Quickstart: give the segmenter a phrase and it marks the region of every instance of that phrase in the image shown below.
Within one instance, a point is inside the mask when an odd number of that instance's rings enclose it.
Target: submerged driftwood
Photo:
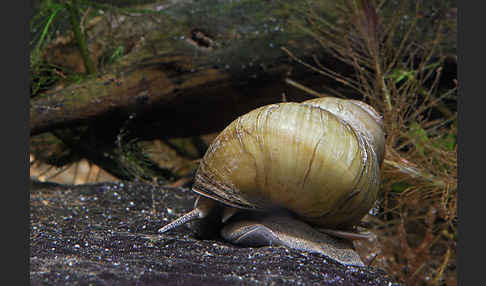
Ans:
[[[99,19],[87,35],[93,49],[100,49],[110,37],[109,32],[115,34],[119,45],[124,46],[126,55],[106,72],[69,87],[34,98],[31,103],[31,116],[30,126],[32,135],[47,131],[86,123],[101,118],[105,119],[114,117],[120,120],[112,120],[114,126],[134,112],[148,123],[139,134],[149,134],[162,126],[167,136],[182,136],[188,134],[206,133],[222,127],[236,116],[260,105],[280,101],[284,91],[291,99],[296,92],[284,84],[284,80],[288,75],[304,79],[312,73],[293,63],[281,49],[283,45],[297,54],[310,56],[318,52],[319,45],[289,24],[292,9],[284,5],[286,1],[275,3],[263,1],[182,1],[174,1],[173,5],[162,5],[151,8],[160,10],[159,14],[117,15],[116,19],[107,16]],[[115,31],[102,28],[116,24]],[[179,126],[188,126],[184,132]],[[178,129],[174,131],[174,123],[178,124]]]
[[[282,46],[307,62],[312,63],[314,55],[324,65],[336,72],[346,72],[347,68],[328,55],[322,53],[322,46],[302,28],[311,26],[304,15],[309,8],[330,22],[335,21],[330,8],[335,5],[336,1],[295,1],[291,0],[269,1],[252,0],[230,1],[205,0],[201,1],[172,0],[149,6],[153,13],[131,13],[117,14],[107,13],[92,20],[87,33],[89,47],[96,62],[105,62],[103,54],[116,47],[123,47],[124,56],[105,71],[99,70],[98,75],[63,89],[46,93],[33,99],[30,108],[30,125],[31,135],[62,128],[88,124],[96,125],[101,123],[106,128],[117,129],[131,115],[135,114],[142,124],[137,124],[135,136],[142,138],[192,136],[219,130],[236,117],[258,106],[281,101],[283,93],[289,101],[301,101],[311,96],[284,83],[284,79],[289,78],[321,92],[328,86],[336,87],[336,82],[315,73],[292,60],[282,49]],[[77,51],[71,44],[69,51],[58,47],[48,50],[48,56],[62,64],[73,61],[71,55]],[[428,13],[429,7],[425,7],[419,13]]]

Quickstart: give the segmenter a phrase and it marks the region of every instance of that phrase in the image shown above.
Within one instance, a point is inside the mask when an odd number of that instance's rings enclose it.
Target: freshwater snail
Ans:
[[[323,253],[345,264],[363,265],[350,242],[336,237],[352,239],[361,236],[353,230],[373,205],[377,197],[380,179],[379,171],[384,157],[384,133],[380,115],[370,106],[360,101],[325,97],[297,103],[288,102],[263,106],[237,118],[218,135],[208,149],[198,168],[192,190],[200,195],[196,201],[193,210],[160,229],[162,233],[194,219],[202,219],[217,211],[220,220],[225,223],[220,235],[230,242],[247,245],[265,245],[278,244],[309,251]]]

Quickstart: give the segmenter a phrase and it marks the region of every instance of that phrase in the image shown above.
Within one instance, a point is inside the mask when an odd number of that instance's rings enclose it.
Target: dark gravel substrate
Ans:
[[[319,254],[301,252],[281,247],[244,248],[235,246],[220,240],[198,240],[187,226],[163,235],[157,233],[158,228],[192,207],[195,197],[188,189],[178,188],[160,189],[144,183],[114,183],[69,186],[31,182],[30,209],[31,228],[30,235],[30,285],[397,285],[384,271],[370,267],[344,266]]]

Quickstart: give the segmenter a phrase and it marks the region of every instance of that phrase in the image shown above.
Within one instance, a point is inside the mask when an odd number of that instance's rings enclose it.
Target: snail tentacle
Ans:
[[[359,232],[345,231],[329,229],[318,228],[319,231],[333,236],[342,238],[350,240],[354,240],[369,239],[373,237],[373,234],[370,232]]]
[[[223,210],[223,214],[221,220],[222,223],[225,223],[229,219],[235,215],[238,211],[239,210],[233,207],[225,207]]]
[[[211,211],[216,205],[215,201],[204,197],[199,196],[196,200],[195,205],[193,210],[187,213],[168,224],[158,230],[159,233],[163,233],[178,227],[179,226],[197,219],[203,219],[208,216]]]
[[[198,209],[193,209],[193,210],[187,213],[168,224],[158,230],[159,233],[163,233],[178,227],[179,226],[191,221],[195,220],[200,218],[202,212]]]

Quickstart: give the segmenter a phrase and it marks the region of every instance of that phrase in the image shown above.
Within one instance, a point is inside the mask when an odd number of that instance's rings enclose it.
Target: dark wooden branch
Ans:
[[[289,25],[291,11],[282,4],[263,1],[243,1],[239,4],[220,3],[216,1],[200,1],[196,3],[169,6],[162,14],[144,15],[125,15],[113,21],[113,16],[102,19],[89,35],[91,44],[108,32],[101,28],[113,24],[109,20],[119,23],[117,34],[119,43],[131,48],[126,56],[108,72],[56,92],[36,97],[31,101],[30,116],[31,135],[66,127],[89,123],[101,118],[105,120],[110,117],[123,122],[133,113],[147,122],[147,129],[138,132],[147,135],[159,126],[164,125],[164,132],[177,136],[195,132],[201,133],[219,128],[240,114],[260,105],[281,101],[283,91],[287,93],[287,99],[292,99],[292,93],[301,98],[303,93],[284,85],[284,78],[291,75],[308,82],[305,77],[312,77],[309,71],[295,73],[304,69],[291,61],[279,48],[284,46],[302,56],[310,56],[319,52],[319,46],[311,39]],[[186,131],[170,130],[179,119],[178,125],[187,123],[190,127]],[[310,82],[321,84],[322,79],[315,77]],[[288,17],[276,16],[284,14]]]
[[[66,127],[90,124],[114,129],[119,128],[132,115],[140,122],[131,133],[142,138],[191,136],[219,130],[236,117],[258,106],[282,100],[282,93],[290,101],[303,100],[311,96],[286,84],[284,80],[288,77],[322,93],[326,86],[336,86],[336,82],[318,75],[292,60],[280,48],[284,47],[308,63],[313,63],[312,56],[317,56],[320,62],[337,72],[346,72],[346,67],[322,53],[322,48],[316,41],[292,24],[297,22],[302,26],[306,25],[303,13],[308,7],[308,1],[281,0],[277,1],[173,1],[169,4],[150,7],[159,14],[106,14],[88,32],[87,42],[99,49],[107,48],[107,44],[123,46],[126,54],[106,72],[58,91],[44,94],[31,100],[30,123],[31,135]],[[318,1],[312,7],[325,18],[331,1]]]

